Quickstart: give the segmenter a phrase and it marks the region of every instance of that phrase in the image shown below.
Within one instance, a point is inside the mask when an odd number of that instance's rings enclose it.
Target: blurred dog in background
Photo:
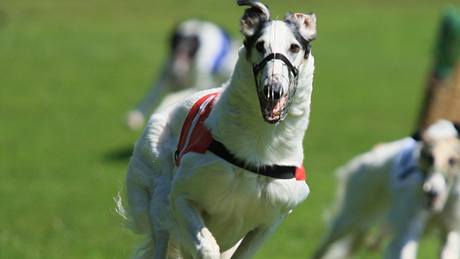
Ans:
[[[411,259],[416,258],[418,243],[421,236],[428,225],[437,227],[441,231],[443,243],[439,258],[448,259],[460,258],[460,150],[459,127],[446,120],[441,120],[433,124],[420,134],[397,141],[379,145],[370,151],[360,155],[352,160],[344,167],[339,170],[341,187],[338,198],[338,212],[333,219],[328,232],[313,258],[346,258],[352,255],[365,241],[370,228],[377,223],[381,223],[381,233],[378,243],[386,236],[392,236],[386,249],[384,257],[390,259],[398,258]]]
[[[128,113],[127,120],[127,124],[130,129],[135,130],[142,128],[146,117],[156,108],[166,107],[180,100],[196,91],[219,86],[230,76],[236,62],[238,53],[238,49],[241,43],[232,41],[228,33],[222,28],[217,25],[210,22],[193,19],[189,19],[179,24],[173,31],[170,41],[170,54],[168,59],[165,63],[160,76],[143,99],[138,103],[136,107]]]

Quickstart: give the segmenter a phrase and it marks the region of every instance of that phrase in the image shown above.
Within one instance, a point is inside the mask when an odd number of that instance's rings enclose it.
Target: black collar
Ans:
[[[253,165],[249,165],[242,160],[236,157],[220,142],[213,139],[211,143],[208,148],[208,150],[217,156],[236,166],[252,172],[258,174],[278,179],[291,179],[296,177],[296,171],[297,167],[293,166],[287,166],[273,165],[271,166],[265,165],[258,167]]]

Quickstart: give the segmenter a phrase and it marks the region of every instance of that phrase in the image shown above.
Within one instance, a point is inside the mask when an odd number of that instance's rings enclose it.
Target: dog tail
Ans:
[[[128,216],[126,211],[123,205],[122,197],[121,196],[121,191],[122,193],[121,189],[113,199],[115,203],[115,209],[116,213],[120,216],[126,221],[128,221]]]

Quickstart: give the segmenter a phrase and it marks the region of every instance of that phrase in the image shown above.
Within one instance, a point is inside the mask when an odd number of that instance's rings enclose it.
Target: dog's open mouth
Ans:
[[[434,208],[436,203],[438,199],[437,197],[427,197],[427,205],[428,209],[432,209]]]
[[[426,200],[426,209],[434,212],[438,212],[442,210],[444,206],[444,203],[442,198],[438,196],[434,197],[433,196],[429,196]]]
[[[275,123],[279,121],[283,118],[288,100],[288,96],[282,96],[281,98],[276,100],[270,99],[266,101],[266,105],[263,111],[264,118],[267,122],[271,123]]]

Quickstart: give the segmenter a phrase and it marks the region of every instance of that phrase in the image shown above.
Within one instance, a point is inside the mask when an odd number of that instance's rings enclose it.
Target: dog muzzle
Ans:
[[[262,114],[265,121],[269,123],[276,123],[284,120],[287,115],[298,85],[298,69],[291,63],[287,57],[280,53],[271,53],[264,58],[259,64],[254,64],[253,67],[254,78]],[[283,76],[276,78],[272,78],[268,84],[263,81],[266,79],[259,76],[260,71],[266,66],[268,62],[273,62],[276,60],[281,60],[284,66],[286,66],[288,71],[288,76]],[[284,86],[287,80],[287,91]]]

